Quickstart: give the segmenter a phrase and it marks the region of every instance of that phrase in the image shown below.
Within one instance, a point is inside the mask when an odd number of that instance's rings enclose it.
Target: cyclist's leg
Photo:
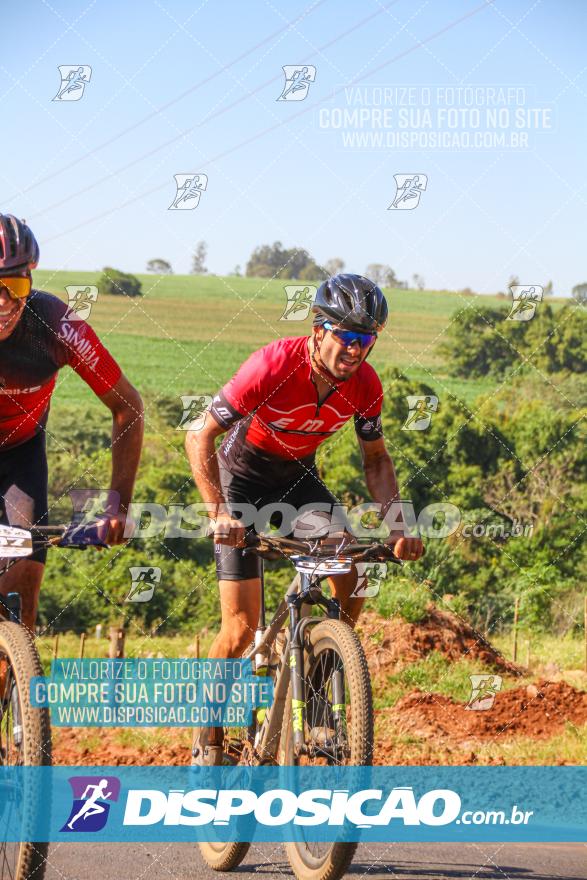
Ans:
[[[220,629],[211,646],[208,654],[209,658],[239,658],[253,641],[259,618],[261,597],[261,568],[259,559],[252,554],[243,555],[242,549],[223,544],[215,544],[216,573],[218,578],[221,613]],[[195,729],[193,756],[198,763],[213,763],[221,756],[217,753],[223,742],[224,730],[221,726]],[[238,504],[252,504],[251,492],[259,494],[254,485],[249,486],[248,481],[233,475],[221,463],[220,474],[224,496],[229,504],[234,505],[233,512],[237,514]]]
[[[358,577],[355,566],[353,570],[347,574],[339,575],[333,578],[328,578],[329,585],[331,589],[332,595],[340,601],[341,613],[341,619],[353,628],[357,622],[364,604],[364,598],[353,596],[355,590],[357,585]]]
[[[0,577],[0,594],[4,596],[11,592],[19,592],[21,597],[21,621],[30,631],[34,633],[40,589],[43,578],[45,566],[41,562],[25,559],[19,561]]]
[[[253,639],[259,618],[261,593],[261,582],[259,577],[240,580],[231,580],[223,579],[219,580],[220,601],[222,618],[220,630],[212,644],[209,653],[209,657],[237,658],[241,656]]]
[[[219,585],[221,612],[221,628],[214,640],[208,653],[209,658],[237,658],[241,656],[252,641],[258,623],[260,608],[261,582],[259,578],[251,578],[242,581],[220,580]],[[208,744],[222,745],[224,732],[222,727],[208,728],[207,737]]]
[[[42,430],[30,440],[12,449],[0,453],[0,495],[2,500],[1,523],[27,528],[48,524],[48,483],[45,435]],[[34,633],[40,588],[43,578],[47,551],[41,548],[28,558],[20,560],[0,577],[0,593],[5,596],[10,592],[19,592],[21,597],[22,622]]]

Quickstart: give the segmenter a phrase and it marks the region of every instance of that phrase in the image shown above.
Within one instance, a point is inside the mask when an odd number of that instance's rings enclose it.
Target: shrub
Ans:
[[[98,287],[101,292],[113,295],[119,295],[133,297],[142,296],[141,281],[131,274],[125,273],[111,267],[105,267],[98,281]]]

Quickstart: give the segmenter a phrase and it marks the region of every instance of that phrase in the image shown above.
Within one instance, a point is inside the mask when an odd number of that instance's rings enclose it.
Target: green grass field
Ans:
[[[292,282],[237,277],[140,275],[144,296],[135,299],[102,295],[93,306],[90,321],[130,378],[141,389],[161,396],[197,393],[214,393],[232,374],[248,354],[280,336],[308,334],[311,319],[296,322],[280,320],[285,303],[284,284]],[[371,361],[375,367],[396,366],[413,378],[427,383],[444,394],[451,392],[470,400],[494,387],[494,380],[462,381],[449,377],[436,350],[453,315],[461,308],[475,303],[504,305],[504,301],[493,297],[476,298],[451,292],[391,290],[389,297],[391,318],[372,355]],[[84,272],[60,272],[45,270],[34,273],[35,286],[66,299],[65,285],[73,284],[96,284],[100,273]],[[91,403],[82,383],[67,370],[60,375],[55,401]]]

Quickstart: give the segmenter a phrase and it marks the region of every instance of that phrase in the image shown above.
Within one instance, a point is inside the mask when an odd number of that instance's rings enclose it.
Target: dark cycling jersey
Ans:
[[[46,422],[58,370],[65,365],[71,366],[84,380],[98,396],[102,396],[116,384],[122,374],[120,368],[89,325],[69,309],[67,305],[54,295],[34,290],[27,299],[22,315],[12,334],[0,344],[0,452],[25,442],[41,431]]]
[[[308,347],[308,337],[291,337],[278,340],[253,353],[213,400],[210,412],[223,428],[231,428],[220,447],[220,455],[231,472],[250,474],[250,460],[242,467],[252,450],[266,460],[281,461],[281,481],[288,480],[288,463],[311,462],[318,446],[342,427],[354,415],[356,432],[363,440],[373,440],[382,437],[380,416],[383,398],[382,385],[374,369],[364,361],[355,374],[346,381],[332,381],[332,388],[323,402],[319,403]]]

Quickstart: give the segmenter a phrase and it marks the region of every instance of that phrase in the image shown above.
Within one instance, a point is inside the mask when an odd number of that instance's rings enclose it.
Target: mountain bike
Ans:
[[[51,736],[49,708],[36,708],[31,705],[29,684],[32,677],[43,675],[42,667],[32,634],[21,622],[21,598],[17,591],[0,597],[0,767],[51,766]],[[0,577],[20,559],[29,556],[38,548],[55,546],[84,549],[88,546],[106,546],[100,537],[100,528],[95,525],[68,525],[40,527],[29,530],[8,526],[0,525]],[[0,880],[42,880],[45,870],[48,848],[48,842],[4,842],[0,841]],[[48,815],[47,793],[36,788],[36,782],[25,777],[21,787],[8,790],[0,808],[0,820],[8,819],[8,813],[3,814],[3,810],[14,811],[18,820],[26,811],[28,819],[34,823],[36,818]]]
[[[340,619],[340,602],[323,594],[321,583],[325,577],[350,572],[355,563],[390,561],[401,565],[390,546],[379,542],[330,544],[280,537],[248,535],[245,552],[254,552],[263,559],[288,558],[298,572],[268,625],[266,618],[264,582],[262,578],[260,618],[254,641],[243,659],[251,659],[254,671],[273,678],[274,696],[271,708],[256,710],[250,727],[225,729],[224,749],[239,765],[279,764],[289,766],[366,766],[372,763],[373,737],[373,710],[371,684],[366,658],[360,640],[352,628]],[[345,841],[311,843],[301,839],[285,844],[287,857],[298,880],[337,880],[347,871],[358,843]],[[241,863],[251,843],[210,841],[198,844],[206,863],[216,871],[230,871]],[[319,616],[313,615],[313,609],[323,610]]]

